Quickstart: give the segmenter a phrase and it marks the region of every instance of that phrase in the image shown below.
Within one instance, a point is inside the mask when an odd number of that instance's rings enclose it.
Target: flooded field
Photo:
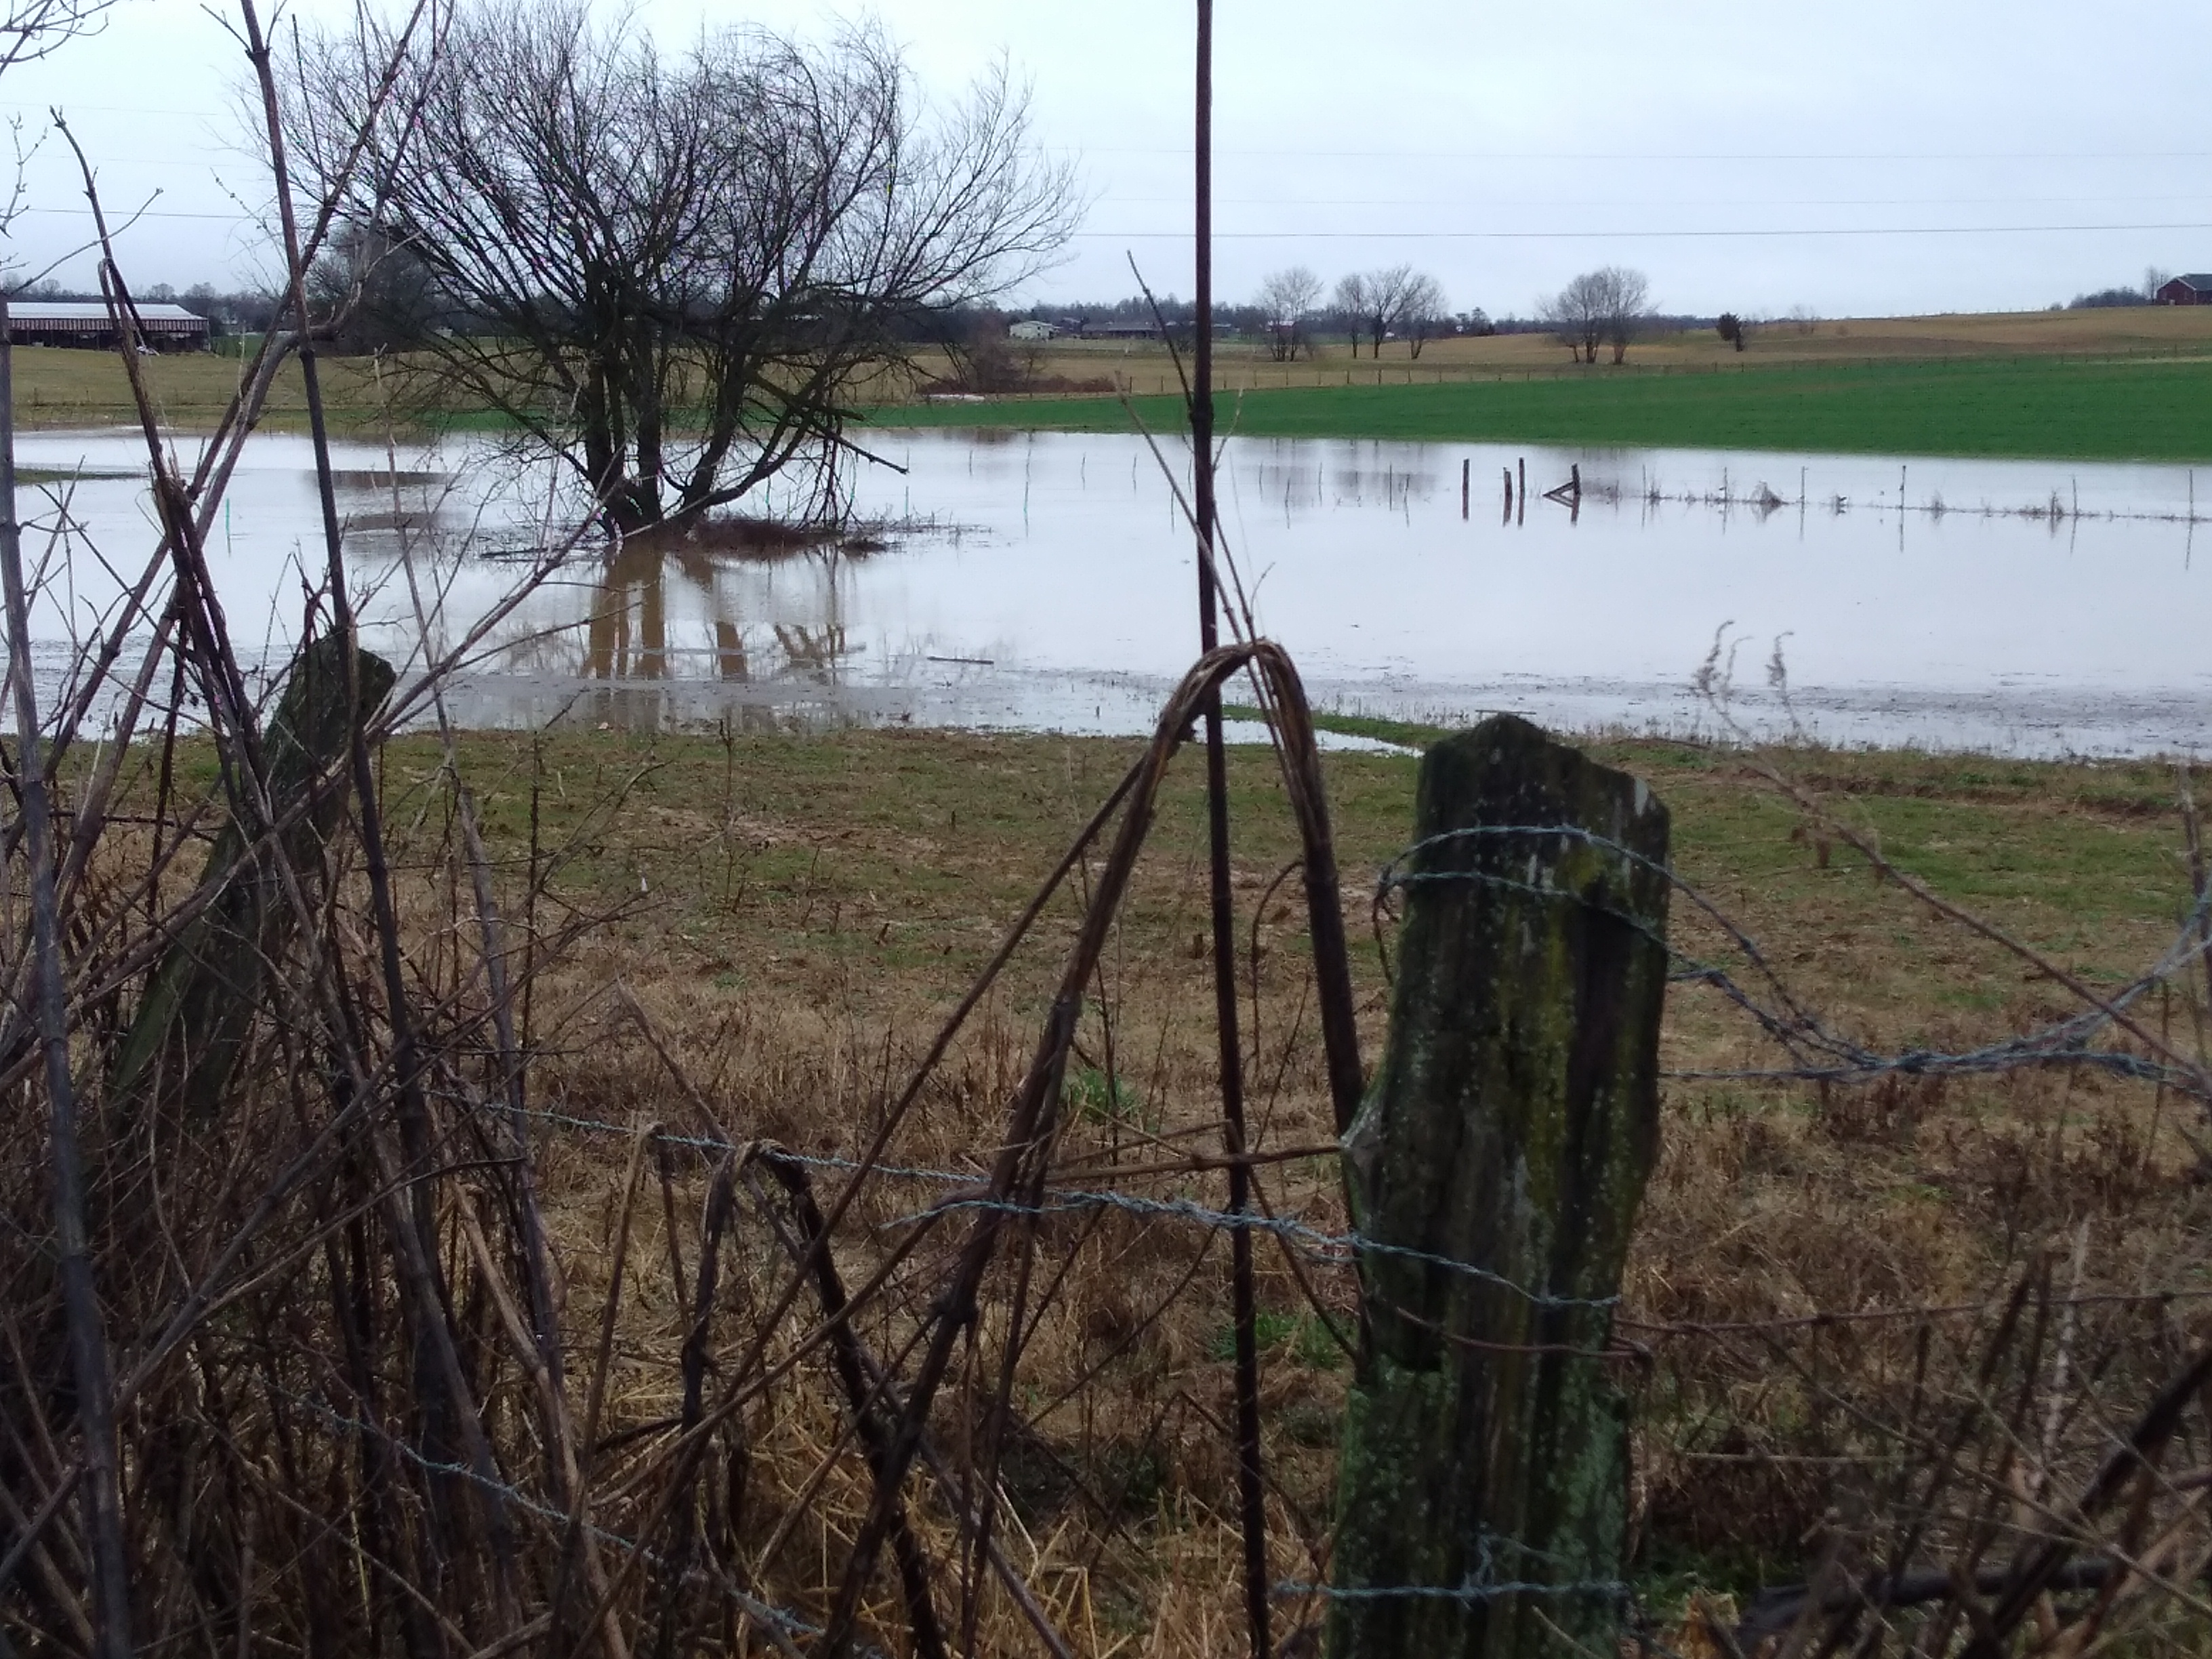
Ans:
[[[1692,682],[1718,634],[1733,642],[1732,714],[1761,733],[2031,754],[2197,753],[2212,748],[2212,571],[2195,570],[2193,541],[2212,514],[2212,483],[2177,467],[1231,439],[1220,483],[1224,529],[1262,629],[1292,649],[1318,704],[1352,712],[1448,720],[1509,708],[1565,729],[1711,730],[1716,719]],[[1161,694],[1195,653],[1193,554],[1167,483],[1141,438],[878,431],[852,484],[855,514],[879,526],[858,544],[732,552],[695,541],[608,552],[594,540],[526,593],[517,586],[562,511],[547,479],[476,443],[399,455],[397,480],[381,447],[342,446],[339,498],[368,642],[399,659],[421,662],[424,641],[400,553],[410,548],[432,651],[447,653],[495,614],[458,683],[454,714],[477,725],[568,719],[656,726],[802,719],[1116,732],[1147,730]],[[96,474],[27,498],[25,517],[55,520],[64,490],[73,532],[49,568],[38,620],[45,673],[56,677],[154,545],[151,515],[127,434],[43,432],[21,441],[24,466]],[[306,441],[270,436],[251,445],[210,552],[240,647],[280,665],[301,625],[306,568],[320,564],[319,514]],[[1777,640],[1787,670],[1787,702],[1768,681]],[[1528,489],[1506,510],[1504,477],[1525,471]]]

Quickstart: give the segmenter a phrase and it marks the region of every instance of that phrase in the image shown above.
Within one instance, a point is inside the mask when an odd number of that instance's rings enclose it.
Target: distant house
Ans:
[[[9,337],[13,345],[42,345],[111,349],[116,345],[116,330],[105,303],[10,301]],[[209,320],[173,303],[144,303],[137,307],[140,326],[138,343],[143,349],[161,351],[207,349],[210,342]]]
[[[2156,290],[2155,298],[2159,303],[2169,305],[2212,304],[2212,274],[2199,273],[2179,276],[2172,278]]]
[[[1086,325],[1082,331],[1083,337],[1093,339],[1156,339],[1161,337],[1161,331],[1155,323],[1107,322]]]
[[[1010,339],[1021,342],[1044,342],[1054,338],[1059,331],[1053,324],[1034,319],[1022,319],[1015,322],[1009,326],[1007,332]]]

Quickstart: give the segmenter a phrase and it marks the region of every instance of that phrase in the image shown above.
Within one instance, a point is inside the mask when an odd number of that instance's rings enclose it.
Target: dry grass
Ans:
[[[1734,369],[1773,363],[1864,363],[1936,359],[2066,356],[2095,358],[2201,357],[2212,350],[2212,307],[2148,307],[1777,322],[1753,329],[1749,349],[1740,355],[1710,330],[1657,331],[1632,347],[1627,366],[1646,371]],[[1218,383],[1224,392],[1335,386],[1370,382],[1378,366],[1389,383],[1489,378],[1498,375],[1573,374],[1564,349],[1545,334],[1440,338],[1425,343],[1417,360],[1403,341],[1386,344],[1380,361],[1336,339],[1320,342],[1313,356],[1286,365],[1273,362],[1264,344],[1230,341],[1217,348]],[[1066,340],[1046,344],[1036,356],[1038,374],[1079,381],[1109,374],[1125,382],[1134,395],[1170,394],[1179,387],[1167,348],[1153,342]]]
[[[112,351],[41,348],[20,350],[14,357],[16,422],[20,428],[36,429],[123,424],[135,422],[137,412],[122,366]],[[157,412],[165,423],[185,432],[210,428],[239,390],[245,358],[192,351],[143,359],[143,365]],[[356,410],[365,422],[379,406],[368,364],[338,361],[325,367],[325,395],[336,410]],[[270,424],[281,430],[305,429],[305,389],[296,362],[287,363],[274,380],[267,406]]]
[[[1110,741],[854,733],[833,738],[635,739],[611,736],[470,739],[492,837],[515,855],[531,775],[556,817],[638,780],[559,886],[578,914],[626,902],[627,917],[581,937],[538,985],[539,1103],[579,1119],[690,1122],[668,1073],[608,995],[616,982],[634,992],[731,1139],[767,1136],[824,1155],[853,1152],[920,1044],[1130,753]],[[1665,1149],[1631,1268],[1632,1320],[1706,1322],[1987,1301],[2041,1252],[2087,1240],[2085,1289],[2207,1286],[2197,1121],[2180,1103],[2090,1076],[2026,1073],[1944,1085],[1905,1080],[1829,1090],[1764,1082],[1679,1082],[1668,1090]],[[1060,1236],[1077,1266],[1023,1373],[1033,1406],[1106,1369],[1032,1424],[1037,1443],[1006,1482],[1014,1510],[1077,1608],[1146,1653],[1225,1653],[1237,1647],[1223,1261],[1205,1238],[1113,1215]],[[1681,873],[1729,908],[1831,1021],[1876,1048],[1970,1048],[2064,1012],[2065,998],[1879,882],[1729,757],[1674,744],[1626,744],[1606,754],[1649,777],[1674,810]],[[1895,858],[2084,973],[2134,972],[2168,940],[2186,890],[2169,775],[2155,766],[2076,768],[1824,754],[1793,760]],[[1865,1410],[1901,1388],[1915,1327],[1900,1323],[1860,1340],[1809,1335],[1785,1364],[1771,1336],[1660,1337],[1640,1388],[1643,1564],[1656,1593],[1790,1577],[1837,1494],[1832,1466],[1846,1437],[1807,1378]],[[1166,804],[1085,1033],[1071,1164],[1170,1162],[1214,1138],[1198,799],[1187,772]],[[1267,1425],[1279,1575],[1310,1581],[1325,1559],[1334,1419],[1346,1375],[1284,1260],[1263,1254]],[[1039,1017],[1056,951],[1025,957],[890,1158],[934,1168],[979,1168]],[[1314,1146],[1329,1139],[1295,905],[1279,893],[1261,921],[1251,1074],[1264,1080],[1262,1146]],[[1410,823],[1412,761],[1341,754],[1328,761],[1370,1058],[1382,1038],[1384,981],[1363,890]],[[620,1143],[560,1136],[548,1187],[579,1285],[601,1252]],[[1240,927],[1294,849],[1262,755],[1236,757]],[[1695,992],[1674,998],[1664,1059],[1675,1070],[1765,1066],[1774,1056],[1734,1012]],[[2203,1324],[2189,1304],[2112,1316],[2108,1383],[2150,1387],[2176,1334]],[[1333,1231],[1342,1222],[1331,1168],[1315,1158],[1267,1176],[1270,1204]],[[796,1481],[829,1425],[786,1420],[781,1459],[756,1430],[756,1455]],[[647,1366],[618,1411],[641,1423],[670,1408]],[[1723,942],[1677,909],[1678,941],[1717,957]],[[1986,1318],[1939,1329],[1938,1340],[1966,1355]],[[1349,1313],[1352,1287],[1341,1275],[1323,1285],[1334,1311]],[[421,925],[447,900],[426,872]],[[2192,1006],[2171,999],[2160,1015],[2185,1026]],[[386,761],[395,783],[411,765],[404,744]],[[697,1212],[696,1172],[678,1213]]]
[[[673,1514],[754,1597],[823,1619],[870,1489],[811,1310],[763,1323],[790,1269],[778,1232],[795,1214],[760,1182],[709,1249],[718,1146],[768,1140],[829,1159],[860,1149],[950,1007],[1133,753],[1124,742],[915,732],[663,737],[568,732],[462,738],[502,912],[531,941],[518,957],[537,1179],[556,1261],[566,1368],[579,1399],[594,1369],[602,1310],[617,1310],[591,1468],[594,1522],[668,1555]],[[1801,1574],[1826,1534],[1872,1525],[1909,1411],[1920,1331],[1944,1380],[1971,1373],[1990,1315],[1791,1328],[1772,1320],[1989,1302],[2041,1260],[2083,1263],[2062,1292],[2208,1286],[2194,1109],[2081,1073],[1820,1089],[1771,1080],[1677,1080],[1667,1090],[1663,1154],[1632,1257],[1624,1332],[1644,1354],[1624,1374],[1638,1411],[1638,1582],[1662,1619],[1696,1589],[1738,1594]],[[1243,1650],[1222,1235],[1166,1216],[1094,1205],[1037,1224],[1039,1279],[991,1505],[1005,1555],[1081,1653],[1208,1656]],[[379,1651],[398,1604],[305,1516],[351,1490],[359,1443],[283,1402],[337,1397],[325,1316],[348,1249],[343,1231],[286,1284],[244,1298],[166,1395],[172,1428],[131,1427],[149,1568],[188,1562],[217,1601],[243,1541],[258,1644]],[[1602,757],[1645,775],[1673,808],[1680,872],[1729,910],[1828,1020],[1873,1046],[1963,1048],[2046,1021],[2066,1003],[1995,947],[1929,915],[1730,755],[1679,744],[1602,744]],[[1905,871],[1930,879],[2100,986],[2134,972],[2168,940],[2188,887],[2166,771],[1811,753],[1780,758]],[[1175,772],[1079,1030],[1054,1188],[1218,1206],[1224,1177],[1193,1158],[1218,1147],[1197,767]],[[1275,885],[1297,850],[1270,757],[1243,750],[1231,768],[1252,1111],[1267,1205],[1329,1233],[1343,1228],[1296,883]],[[457,793],[434,743],[390,742],[380,763],[407,974],[446,1101],[493,1072]],[[1350,1370],[1328,1332],[1356,1307],[1351,1275],[1272,1244],[1258,1254],[1273,1576],[1326,1581],[1335,1428]],[[884,1158],[963,1179],[989,1162],[1094,872],[1085,865],[929,1080]],[[513,1480],[534,1467],[530,1379],[501,1334],[497,1260],[471,1254],[467,1218],[503,1202],[478,1113],[453,1109],[440,1143],[440,1229],[471,1377]],[[1411,825],[1412,759],[1340,754],[1328,760],[1366,1054],[1382,1037],[1389,929],[1365,895]],[[290,1137],[314,1073],[283,1061],[287,1027],[273,1019],[233,1113],[154,1167],[118,1159],[106,1195],[235,1196]],[[854,1323],[868,1350],[896,1367],[946,1267],[939,1238],[894,1261],[943,1185],[888,1175],[860,1189],[834,1255],[848,1289],[885,1273]],[[2124,1422],[2204,1320],[2183,1301],[2084,1312],[2074,1347],[2095,1409]],[[928,1425],[950,1468],[985,1446],[1013,1289],[1010,1269],[986,1282],[981,1320]],[[653,1570],[616,1596],[631,1643],[753,1651],[732,1611]],[[1773,1054],[1705,991],[1673,996],[1662,1057],[1677,1072],[1765,1066]],[[744,1355],[762,1329],[772,1371],[711,1434],[702,1477],[661,1510],[690,1364],[714,1392],[751,1376]],[[91,918],[138,902],[160,755],[127,769]],[[957,1483],[915,1482],[914,1528],[958,1616]],[[330,934],[373,1004],[358,871],[345,853]],[[1034,1651],[1024,1616],[988,1578],[975,1591],[981,1652]],[[211,756],[184,746],[168,817],[214,790]],[[863,1624],[869,1639],[905,1651],[900,1607],[885,1573]],[[163,1457],[210,1476],[226,1505],[188,1503],[160,1484]],[[160,1291],[110,1261],[118,1330]],[[192,1629],[191,1575],[175,1576],[154,1640]],[[1678,905],[1676,943],[1717,957],[1725,941]],[[231,1443],[285,1447],[281,1474],[225,1460]],[[2100,1442],[2094,1418],[2069,1428],[2061,1474]],[[52,1638],[36,1601],[0,1605],[20,1633]],[[2157,1006],[2179,1035],[2200,1015],[2194,988]],[[723,1265],[702,1322],[696,1286],[706,1258]],[[1284,1620],[1311,1624],[1318,1599],[1288,1595]],[[825,1206],[845,1177],[814,1168]]]

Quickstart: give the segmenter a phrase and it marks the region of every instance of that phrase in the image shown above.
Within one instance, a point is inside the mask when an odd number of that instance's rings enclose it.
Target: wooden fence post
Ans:
[[[1627,1242],[1657,1146],[1656,1049],[1666,975],[1668,813],[1641,781],[1598,765],[1518,718],[1501,715],[1431,748],[1419,773],[1416,846],[1396,870],[1407,899],[1388,1047],[1368,1097],[1344,1143],[1364,1283],[1363,1350],[1343,1428],[1328,1650],[1333,1659],[1613,1654],[1621,1620],[1628,1474],[1626,1412],[1607,1352]]]
[[[160,1081],[197,1127],[215,1117],[264,998],[264,987],[297,919],[283,899],[274,862],[252,848],[241,826],[234,821],[216,836],[200,882],[215,896],[177,935],[152,975],[111,1070],[107,1105],[117,1133],[136,1114],[143,1094]],[[291,819],[282,837],[288,857],[295,866],[313,863],[344,806],[343,762],[349,732],[343,642],[326,634],[310,642],[295,659],[264,744],[270,804],[280,820]],[[395,684],[392,666],[374,653],[356,652],[355,677],[359,702],[349,718],[368,720]],[[324,792],[307,811],[297,812],[304,794],[320,778]]]

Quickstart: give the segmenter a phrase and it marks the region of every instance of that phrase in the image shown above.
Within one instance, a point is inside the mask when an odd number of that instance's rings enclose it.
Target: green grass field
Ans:
[[[1442,385],[1358,386],[1255,392],[1218,400],[1222,428],[1258,437],[1330,437],[2177,461],[2212,460],[2212,359],[2099,363],[2017,357],[1954,362],[1764,366],[1688,374],[1595,368],[1577,374]],[[1098,398],[923,404],[878,410],[881,425],[1009,427],[1089,431],[1127,430],[1130,416],[1118,399]],[[1133,400],[1145,423],[1157,432],[1179,428],[1182,416],[1175,398],[1155,397]]]
[[[1349,364],[1328,358],[1291,372],[1382,379],[1383,384],[1267,387],[1217,398],[1222,428],[1256,436],[1363,438],[1943,455],[2212,461],[2212,343],[2192,337],[2166,343],[2174,356],[2126,356],[2124,341],[2096,341],[2112,354],[2059,356],[1975,338],[1963,344],[1974,354],[1830,361],[1687,358],[1686,346],[1656,343],[1626,367],[1570,369],[1513,337],[1527,366],[1450,359],[1441,345],[1420,362]],[[131,418],[127,387],[113,357],[91,351],[32,350],[16,356],[16,420],[25,428],[112,424]],[[1030,397],[980,402],[884,404],[871,418],[884,427],[971,426],[1095,431],[1128,430],[1129,413],[1115,397]],[[163,419],[185,430],[209,427],[234,389],[240,365],[229,358],[187,354],[145,365]],[[326,366],[325,396],[334,424],[346,431],[381,433],[390,415],[368,363],[338,360]],[[1160,354],[1054,364],[1118,374],[1150,388],[1172,372]],[[296,371],[280,376],[268,407],[271,426],[296,427],[304,402]],[[1145,394],[1133,405],[1154,432],[1177,430],[1183,419],[1176,398]],[[501,427],[497,418],[457,410],[442,422],[457,430]],[[1887,343],[1933,352],[1935,347],[1915,335]],[[1863,325],[1841,344],[1871,346]],[[1808,349],[1823,340],[1784,342]]]

